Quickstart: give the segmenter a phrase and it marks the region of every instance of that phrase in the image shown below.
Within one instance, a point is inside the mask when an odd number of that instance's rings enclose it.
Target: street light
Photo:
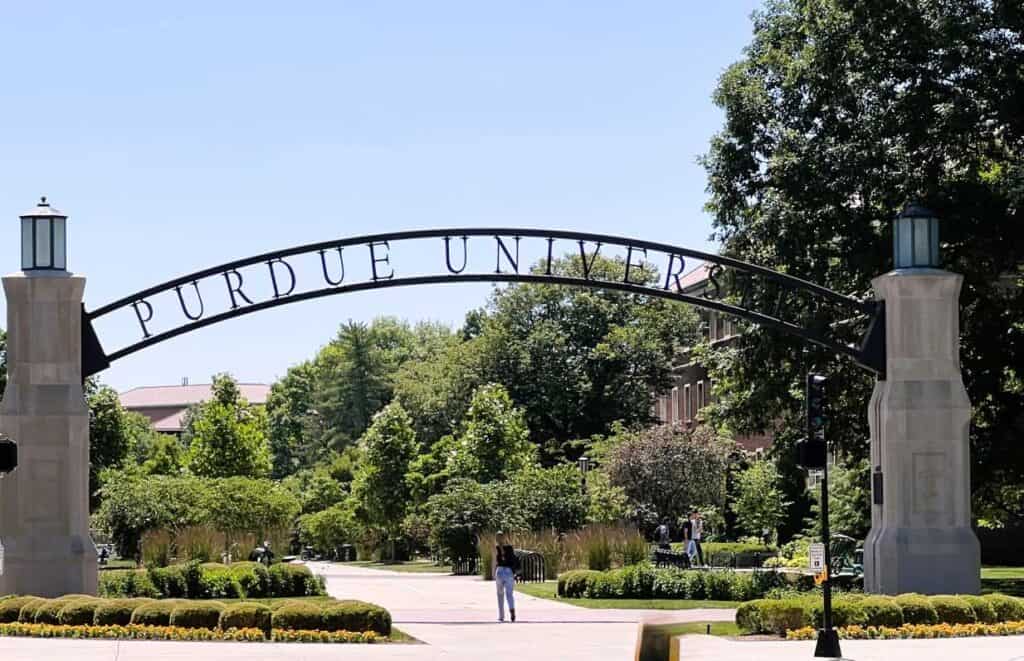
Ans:
[[[65,271],[67,266],[66,222],[67,215],[51,207],[44,196],[36,207],[21,215],[22,271]]]
[[[938,268],[940,260],[939,251],[939,220],[932,211],[918,204],[909,204],[896,216],[893,233],[895,269],[916,268]]]

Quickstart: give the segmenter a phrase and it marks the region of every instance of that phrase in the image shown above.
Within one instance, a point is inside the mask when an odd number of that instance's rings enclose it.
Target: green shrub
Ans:
[[[306,630],[319,629],[322,625],[322,612],[319,606],[311,603],[298,601],[291,601],[280,605],[272,614],[272,628],[277,629]]]
[[[374,631],[384,636],[391,635],[391,616],[387,610],[379,606],[359,601],[347,600],[324,607],[322,614],[322,629],[330,631],[343,630],[357,632]]]
[[[954,624],[967,624],[977,622],[978,618],[970,604],[962,598],[948,595],[930,596],[929,601],[936,611],[939,623]]]
[[[306,566],[281,563],[270,566],[269,573],[270,596],[279,597],[306,596],[316,596],[323,595],[325,591],[321,582]]]
[[[679,568],[657,569],[652,589],[652,596],[656,598],[673,599],[683,598],[688,572]]]
[[[903,612],[892,598],[881,596],[867,596],[859,602],[865,616],[865,626],[877,626],[898,627],[904,624]]]
[[[3,600],[0,604],[0,623],[18,622],[21,608],[29,602],[38,598],[31,596],[12,596]]]
[[[93,624],[98,625],[118,625],[125,626],[131,623],[132,615],[135,609],[142,605],[154,601],[149,598],[135,598],[131,599],[124,599],[102,600],[95,610]]]
[[[230,572],[234,580],[239,585],[243,598],[256,598],[268,596],[270,585],[270,577],[269,572],[265,566],[259,563],[246,561],[230,564]]]
[[[238,598],[244,596],[241,586],[228,566],[218,563],[204,563],[200,565],[199,594],[189,596],[207,599],[232,598]]]
[[[743,602],[737,608],[735,618],[736,624],[742,633],[753,634],[761,633],[765,630],[761,615],[764,604],[769,600],[761,599]]]
[[[607,571],[605,572],[600,572],[589,580],[584,597],[592,599],[604,599],[625,598],[625,585],[623,573],[620,571]]]
[[[73,600],[66,604],[57,614],[57,623],[64,625],[91,625],[94,621],[95,610],[103,603],[100,599],[86,597]]]
[[[653,597],[653,588],[657,573],[654,567],[647,563],[641,563],[632,565],[625,567],[620,571],[622,575],[624,594],[632,598],[636,598],[647,599]]]
[[[199,562],[191,561],[164,567],[149,568],[148,575],[156,590],[165,598],[199,598],[203,597],[202,570]]]
[[[999,594],[990,594],[982,597],[982,599],[991,605],[995,611],[999,622],[1016,621],[1020,621],[1024,620],[1024,599],[1017,598],[1010,596]]]
[[[557,593],[559,597],[568,598],[583,598],[592,577],[599,575],[600,572],[589,570],[574,570],[559,575],[557,583]]]
[[[171,611],[169,622],[171,626],[186,628],[201,628],[214,629],[218,626],[221,614],[225,607],[223,603],[215,601],[187,601],[181,603]]]
[[[806,603],[802,600],[761,600],[759,620],[761,628],[760,633],[772,633],[782,636],[789,630],[797,629],[810,625],[810,616]]]
[[[272,612],[270,608],[263,604],[252,602],[243,602],[229,605],[220,614],[219,627],[224,630],[232,629],[255,628],[262,630],[264,634],[270,636]]]
[[[171,614],[176,607],[182,603],[182,600],[174,599],[168,599],[164,600],[156,600],[139,605],[133,612],[131,617],[130,624],[136,624],[154,626],[169,626]]]
[[[979,596],[973,595],[959,595],[973,610],[977,618],[977,622],[982,623],[991,624],[999,622],[1000,620],[996,610],[990,602]]]
[[[911,593],[897,596],[893,598],[894,603],[900,607],[906,624],[935,624],[939,623],[939,618],[935,608],[925,596]]]
[[[34,597],[23,603],[16,621],[24,623],[34,623],[36,611],[50,600],[44,598]]]
[[[832,623],[834,627],[842,627],[854,625],[863,626],[866,621],[866,615],[858,599],[851,599],[835,598],[832,602]],[[805,601],[810,604],[808,610],[812,626],[819,628],[824,627],[824,614],[823,601],[816,599]]]
[[[159,597],[160,593],[153,584],[146,569],[139,570],[109,570],[100,572],[98,590],[99,596],[109,598],[149,597],[154,598]]]

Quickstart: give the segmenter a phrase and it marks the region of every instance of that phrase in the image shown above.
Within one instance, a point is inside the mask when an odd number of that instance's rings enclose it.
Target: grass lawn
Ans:
[[[516,586],[518,591],[531,596],[553,600],[577,606],[598,609],[641,609],[664,610],[682,610],[700,608],[735,608],[742,602],[728,601],[699,600],[653,599],[561,599],[556,596],[557,584],[554,580],[543,583],[523,583]]]
[[[710,635],[719,636],[739,636],[743,634],[734,622],[691,622],[687,623],[681,623],[661,625],[657,625],[656,628],[659,632],[672,636],[691,634],[699,634],[703,635],[708,633],[708,628],[710,625]]]
[[[1010,567],[991,566],[987,567],[983,567],[981,571],[981,579],[1024,579],[1024,567]]]
[[[117,559],[115,560],[110,560],[104,565],[99,565],[98,567],[100,571],[106,570],[129,569],[135,569],[137,566],[133,559]]]
[[[389,563],[370,561],[359,561],[340,563],[348,566],[352,566],[408,573],[424,573],[451,574],[451,566],[439,566],[428,560],[413,560],[396,563]]]

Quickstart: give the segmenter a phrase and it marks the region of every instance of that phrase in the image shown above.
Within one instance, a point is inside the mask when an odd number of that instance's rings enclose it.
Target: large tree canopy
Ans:
[[[958,0],[872,2],[865,0],[772,0],[754,19],[755,35],[743,58],[723,74],[714,99],[725,111],[725,123],[705,158],[715,233],[726,254],[782,270],[845,293],[869,294],[871,278],[892,268],[891,219],[907,200],[917,200],[939,213],[945,268],[965,275],[962,297],[962,358],[965,382],[975,409],[972,431],[973,484],[977,503],[984,515],[999,519],[1024,517],[1020,485],[1024,480],[1024,396],[1020,368],[1024,363],[1024,289],[1021,285],[1024,231],[1020,216],[1024,193],[1024,15],[1019,2]],[[737,429],[763,429],[779,423],[778,450],[788,452],[799,425],[803,373],[813,368],[831,375],[832,414],[827,432],[845,455],[858,460],[867,454],[866,408],[872,379],[844,361],[776,334],[751,328],[730,351],[711,357],[718,418]],[[754,284],[753,297],[772,295]]]

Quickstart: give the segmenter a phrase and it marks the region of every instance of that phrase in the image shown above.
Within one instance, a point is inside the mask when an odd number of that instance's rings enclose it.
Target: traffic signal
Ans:
[[[17,449],[17,445],[8,438],[4,436],[0,436],[0,475],[6,474],[14,470],[17,466],[18,462]]]
[[[814,469],[819,470],[824,468],[827,460],[827,448],[824,429],[825,423],[825,392],[826,377],[812,373],[807,375],[806,399],[807,437],[797,443],[798,464],[807,469]]]
[[[825,391],[826,377],[811,373],[807,375],[806,399],[807,427],[808,440],[825,439]]]

